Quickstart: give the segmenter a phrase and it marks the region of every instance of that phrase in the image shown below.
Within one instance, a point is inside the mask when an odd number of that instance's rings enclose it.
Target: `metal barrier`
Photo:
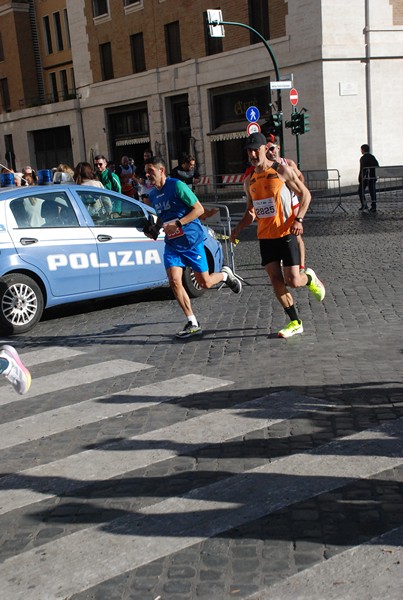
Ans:
[[[317,201],[324,201],[337,202],[331,212],[333,213],[338,207],[345,212],[347,212],[342,204],[340,180],[340,175],[338,169],[330,169],[326,170],[316,170],[304,171],[305,183],[311,193],[313,202],[310,207],[310,211],[314,211],[314,206]]]
[[[231,268],[233,272],[236,272],[235,265],[234,247],[230,240],[231,230],[231,219],[228,207],[224,204],[218,203],[207,203],[203,202],[203,206],[205,209],[205,213],[201,218],[203,223],[207,225],[213,229],[217,237],[221,242],[223,246],[225,262]]]
[[[198,184],[193,187],[196,194],[204,204],[206,202],[227,202],[232,200],[236,200],[241,198],[243,194],[243,184],[244,174],[232,174],[230,175],[212,175],[202,176]]]
[[[403,166],[384,166],[380,167],[375,167],[375,176],[377,193],[388,193],[388,198],[393,197],[393,199],[403,199]]]

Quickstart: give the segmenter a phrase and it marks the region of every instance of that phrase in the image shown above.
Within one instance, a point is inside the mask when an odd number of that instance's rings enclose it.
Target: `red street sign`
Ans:
[[[296,89],[294,88],[293,87],[290,91],[290,96],[289,94],[291,104],[295,107],[298,103],[298,93]]]
[[[247,134],[248,136],[252,134],[253,133],[257,133],[261,131],[260,125],[257,123],[252,123],[252,122],[248,124],[247,129]]]

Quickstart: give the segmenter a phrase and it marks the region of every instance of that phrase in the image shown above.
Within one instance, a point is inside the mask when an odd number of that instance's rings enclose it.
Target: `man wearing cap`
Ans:
[[[254,167],[254,171],[246,177],[244,184],[247,201],[247,207],[239,224],[232,231],[230,239],[234,242],[243,228],[251,224],[256,218],[258,226],[257,232],[260,246],[262,265],[268,274],[277,298],[284,309],[290,322],[278,332],[279,337],[287,338],[303,332],[303,325],[297,313],[292,296],[288,289],[306,286],[319,302],[325,298],[325,288],[313,270],[308,268],[304,273],[299,271],[299,252],[295,236],[303,234],[303,220],[309,206],[311,198],[310,192],[299,179],[295,170],[286,165],[267,158],[268,145],[264,135],[259,132],[248,136],[246,147],[250,164]],[[297,217],[291,204],[291,195],[282,193],[282,189],[285,185],[301,199]]]

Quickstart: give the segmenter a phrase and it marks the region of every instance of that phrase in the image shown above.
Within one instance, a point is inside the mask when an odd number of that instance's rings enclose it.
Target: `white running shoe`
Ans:
[[[29,371],[22,362],[16,350],[11,346],[5,345],[0,348],[0,358],[7,360],[9,364],[5,371],[2,373],[8,380],[15,389],[18,394],[24,394],[29,390],[31,383],[31,375]]]
[[[225,283],[233,292],[237,294],[241,293],[242,289],[242,285],[241,282],[233,272],[231,268],[227,266],[223,266],[221,271],[222,273],[226,273],[227,275],[227,279]]]

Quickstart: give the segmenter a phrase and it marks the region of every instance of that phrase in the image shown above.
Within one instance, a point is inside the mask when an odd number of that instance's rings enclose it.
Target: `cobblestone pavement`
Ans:
[[[317,303],[305,288],[294,293],[304,325],[304,334],[284,341],[276,335],[286,321],[260,266],[254,227],[244,232],[236,249],[237,272],[246,280],[240,297],[226,289],[212,290],[193,303],[204,330],[203,338],[186,342],[173,340],[172,335],[183,319],[168,289],[70,307],[52,310],[32,333],[12,340],[29,364],[34,378],[31,391],[21,400],[1,381],[0,578],[3,598],[96,600],[285,599],[401,599],[401,549],[403,525],[403,460],[401,454],[403,432],[402,347],[403,280],[401,263],[403,214],[399,200],[385,198],[375,214],[358,214],[356,199],[343,198],[343,209],[317,203],[304,222],[308,261],[325,283],[327,291],[324,303]],[[230,206],[235,221],[242,212],[241,204]]]

